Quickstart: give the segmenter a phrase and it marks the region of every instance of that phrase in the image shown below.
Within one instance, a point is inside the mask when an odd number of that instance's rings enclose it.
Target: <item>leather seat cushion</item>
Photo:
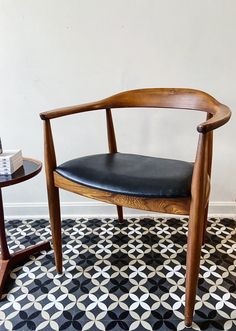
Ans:
[[[186,197],[190,196],[191,182],[193,167],[193,163],[183,161],[168,159],[145,156],[133,154],[116,153],[114,154],[97,154],[74,159],[60,165],[56,168],[56,172],[62,176],[72,181],[86,186],[111,192],[141,197],[147,197],[151,198],[158,197],[166,197],[170,198],[179,197]]]

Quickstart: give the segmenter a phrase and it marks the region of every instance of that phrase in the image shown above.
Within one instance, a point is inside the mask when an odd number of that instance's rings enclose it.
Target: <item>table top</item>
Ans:
[[[11,175],[0,175],[0,188],[3,187],[13,185],[22,182],[31,178],[35,176],[40,172],[42,168],[42,164],[40,161],[28,158],[23,158],[23,166],[21,167]]]

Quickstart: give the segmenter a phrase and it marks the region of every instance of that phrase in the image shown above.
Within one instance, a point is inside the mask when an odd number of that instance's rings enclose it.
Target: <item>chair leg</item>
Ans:
[[[202,247],[206,242],[206,233],[208,222],[208,208],[209,204],[208,202],[206,208],[205,206],[204,217],[204,226],[203,230],[202,243]]]
[[[61,219],[60,208],[59,191],[57,187],[51,186],[53,187],[48,187],[48,195],[49,207],[50,221],[52,233],[52,238],[53,246],[55,257],[56,270],[60,275],[62,272],[62,248],[61,227]]]
[[[124,222],[123,213],[123,208],[121,206],[117,206],[118,219],[120,223],[123,223]]]
[[[185,322],[186,326],[191,326],[192,324],[195,302],[197,288],[198,282],[201,251],[203,233],[204,223],[204,207],[198,209],[193,200],[190,210],[190,214],[188,232],[187,256],[186,273],[186,287],[185,310]]]

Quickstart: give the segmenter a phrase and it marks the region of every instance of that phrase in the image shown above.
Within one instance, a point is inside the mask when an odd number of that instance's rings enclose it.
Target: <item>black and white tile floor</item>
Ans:
[[[11,273],[7,288],[0,301],[0,330],[115,330],[184,330],[185,272],[187,218],[160,218],[128,218],[123,226],[115,219],[108,218],[72,219],[63,220],[63,238],[64,272],[61,276],[56,274],[52,251],[44,252],[37,257],[32,257],[24,266],[15,268]],[[207,244],[203,247],[196,308],[192,330],[236,330],[236,223],[234,219],[220,218],[210,218],[208,227]],[[49,220],[10,220],[6,222],[9,245],[12,251],[50,238]]]

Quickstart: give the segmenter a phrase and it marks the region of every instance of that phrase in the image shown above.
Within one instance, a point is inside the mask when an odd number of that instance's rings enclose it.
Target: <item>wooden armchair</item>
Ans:
[[[61,188],[84,196],[116,205],[120,222],[123,222],[122,206],[126,207],[165,213],[189,215],[187,254],[186,285],[185,323],[188,327],[192,324],[199,270],[201,247],[204,242],[207,220],[212,157],[213,130],[223,125],[230,119],[231,113],[228,107],[220,103],[211,96],[201,91],[191,89],[165,88],[150,88],[123,92],[100,101],[41,113],[40,116],[44,123],[45,153],[45,165],[52,236],[57,272],[62,273],[62,256],[61,223],[59,193],[58,189]],[[199,137],[195,163],[190,163],[182,161],[148,157],[139,155],[118,153],[116,143],[111,111],[112,108],[128,108],[130,107],[175,108],[203,111],[207,113],[207,118],[205,122],[197,126]],[[106,113],[109,154],[92,155],[72,160],[57,166],[50,120],[60,117],[88,111],[92,111],[105,109]]]

